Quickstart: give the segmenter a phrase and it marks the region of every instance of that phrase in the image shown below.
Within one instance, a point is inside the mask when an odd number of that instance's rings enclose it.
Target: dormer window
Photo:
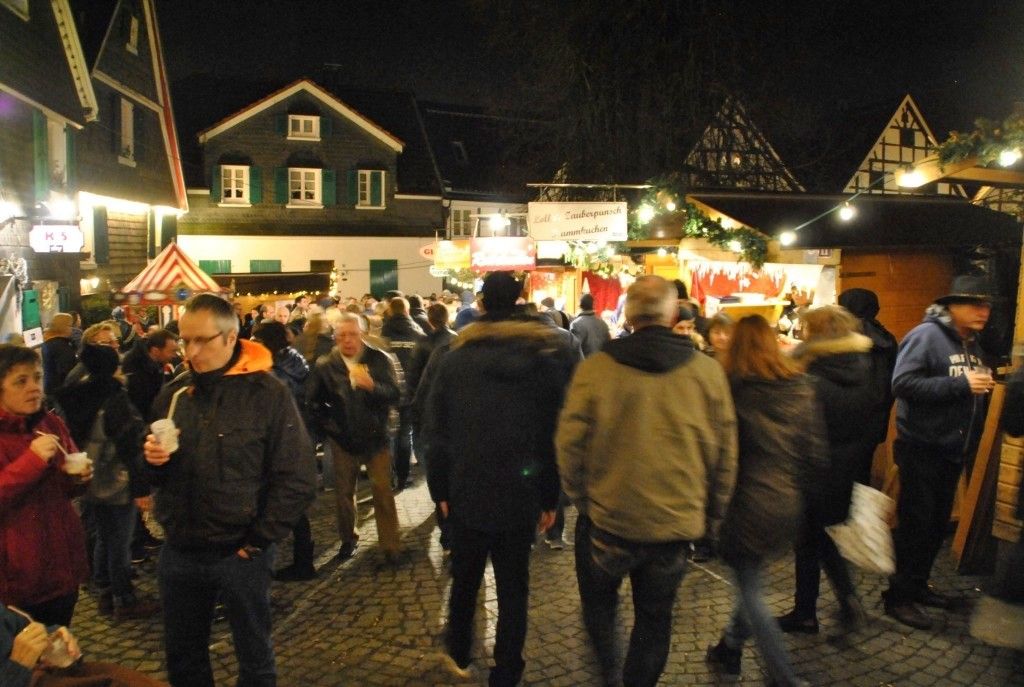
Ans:
[[[139,19],[135,16],[131,16],[129,20],[128,29],[128,36],[126,45],[126,49],[131,53],[137,55],[138,51]]]
[[[288,138],[302,140],[320,140],[320,117],[313,115],[288,115]]]

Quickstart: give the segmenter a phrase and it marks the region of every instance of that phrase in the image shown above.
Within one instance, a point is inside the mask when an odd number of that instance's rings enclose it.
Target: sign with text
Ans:
[[[529,237],[485,237],[471,239],[471,269],[475,272],[535,270],[536,265],[536,243]]]
[[[433,255],[434,267],[438,270],[456,270],[469,269],[471,265],[471,246],[469,240],[456,240],[454,241],[439,241],[434,247]]]
[[[530,202],[528,206],[528,224],[530,236],[536,240],[580,240],[603,241],[627,241],[627,204],[623,202]]]
[[[65,252],[80,252],[84,244],[84,235],[77,225],[34,225],[29,234],[29,240],[31,248],[38,253]]]

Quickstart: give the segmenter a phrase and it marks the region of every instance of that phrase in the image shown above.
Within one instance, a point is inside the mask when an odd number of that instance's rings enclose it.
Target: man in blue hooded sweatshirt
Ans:
[[[991,310],[991,294],[985,277],[959,276],[954,279],[950,293],[937,299],[927,310],[924,321],[908,333],[900,347],[893,376],[893,391],[897,401],[897,434],[893,452],[900,471],[901,490],[897,506],[899,526],[895,532],[896,571],[883,595],[886,613],[902,623],[918,629],[928,629],[933,622],[916,604],[948,609],[953,602],[927,585],[931,569],[945,536],[956,488],[965,463],[977,449],[987,410],[987,394],[995,387],[990,371],[982,368],[982,353],[976,338],[988,321]]]

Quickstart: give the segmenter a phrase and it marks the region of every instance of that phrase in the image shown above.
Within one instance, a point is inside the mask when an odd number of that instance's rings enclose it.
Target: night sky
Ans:
[[[905,92],[912,92],[941,141],[950,128],[969,129],[975,116],[1005,117],[1016,100],[1024,100],[1024,1],[977,2],[866,0],[860,2],[769,0],[718,3],[680,0],[680,6],[728,7],[728,27],[746,65],[737,88],[755,112],[784,112],[787,120],[827,124],[835,112],[877,107],[892,112]],[[531,78],[522,67],[531,45],[512,45],[505,28],[492,20],[496,10],[508,3],[479,0],[288,1],[156,0],[178,118],[188,120],[189,101],[203,94],[187,92],[189,81],[197,77],[287,82],[303,76],[316,77],[325,63],[334,63],[350,86],[410,90],[423,99],[523,109],[514,97],[516,81]],[[629,34],[636,43],[620,45],[623,61],[642,46],[648,28],[639,22]],[[599,10],[622,0],[577,0]],[[650,88],[658,89],[660,74],[650,74]],[[656,4],[630,0],[632,8]],[[558,0],[544,0],[545,7],[558,6]],[[522,0],[520,8],[537,0]],[[871,125],[879,130],[884,120]]]

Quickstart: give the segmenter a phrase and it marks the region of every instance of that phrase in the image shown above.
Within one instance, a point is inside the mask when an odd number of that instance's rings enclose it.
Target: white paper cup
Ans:
[[[87,453],[82,452],[71,453],[66,455],[64,465],[64,471],[70,475],[77,475],[83,473],[92,462],[88,457]]]
[[[67,644],[62,637],[55,633],[50,638],[50,642],[47,648],[40,657],[39,661],[47,665],[56,668],[66,668],[72,665],[76,661],[69,653]],[[70,454],[73,455],[86,455],[84,454]]]
[[[168,418],[164,418],[153,422],[151,425],[151,429],[158,442],[168,453],[172,453],[178,449],[178,432],[173,420]]]

